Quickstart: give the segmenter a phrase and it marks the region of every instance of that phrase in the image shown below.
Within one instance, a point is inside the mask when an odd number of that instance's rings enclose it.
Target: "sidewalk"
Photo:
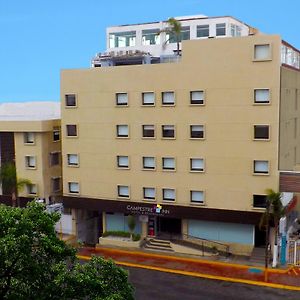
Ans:
[[[264,267],[252,266],[242,264],[222,262],[199,258],[192,258],[141,251],[132,251],[120,249],[104,248],[92,248],[84,247],[79,250],[78,257],[82,259],[88,259],[93,255],[98,255],[107,258],[113,259],[117,264],[127,266],[143,268],[167,272],[205,278],[250,284],[300,291],[300,268],[274,269],[268,269],[268,279],[266,283],[265,278]]]

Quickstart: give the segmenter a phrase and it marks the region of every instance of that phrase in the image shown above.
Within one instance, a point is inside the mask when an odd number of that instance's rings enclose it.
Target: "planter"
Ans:
[[[99,245],[103,246],[112,247],[116,247],[135,248],[140,248],[140,247],[142,240],[137,241],[133,241],[128,238],[118,237],[110,236],[106,236],[108,237],[100,237],[99,240]]]

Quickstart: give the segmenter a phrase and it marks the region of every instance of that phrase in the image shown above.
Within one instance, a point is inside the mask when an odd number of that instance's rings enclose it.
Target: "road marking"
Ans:
[[[284,285],[283,284],[279,284],[263,282],[251,280],[241,279],[228,277],[211,275],[207,274],[191,272],[179,270],[175,270],[166,268],[157,267],[144,265],[133,263],[126,262],[114,261],[117,265],[121,265],[123,266],[139,268],[153,270],[163,272],[183,275],[195,277],[211,279],[225,281],[255,285],[264,287],[268,287],[280,289],[292,290],[296,291],[300,291],[300,287]],[[78,255],[76,256],[80,259],[87,260],[91,260],[91,257],[82,255]]]

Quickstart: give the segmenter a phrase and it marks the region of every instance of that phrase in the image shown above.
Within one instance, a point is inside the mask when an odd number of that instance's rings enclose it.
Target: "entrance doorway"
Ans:
[[[266,243],[266,233],[264,229],[260,229],[259,226],[255,226],[255,247],[265,247]]]
[[[168,235],[172,234],[176,235],[181,234],[181,219],[174,218],[158,217],[156,219],[156,226],[157,234],[160,235],[168,234]]]

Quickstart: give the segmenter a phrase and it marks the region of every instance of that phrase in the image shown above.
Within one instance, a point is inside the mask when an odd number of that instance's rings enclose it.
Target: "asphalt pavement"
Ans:
[[[193,277],[137,268],[125,267],[129,272],[129,279],[136,289],[135,294],[135,299],[138,300],[222,300],[276,300],[300,300],[300,292],[262,287],[224,281],[206,279]]]

